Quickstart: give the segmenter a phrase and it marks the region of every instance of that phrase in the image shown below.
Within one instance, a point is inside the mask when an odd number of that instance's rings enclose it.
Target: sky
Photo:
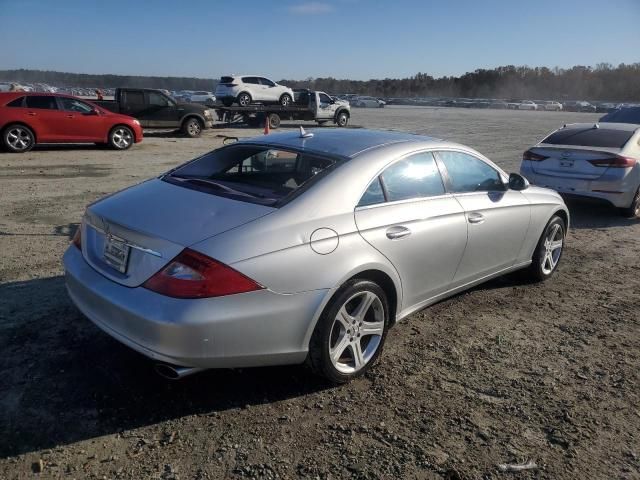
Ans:
[[[560,66],[631,63],[640,62],[640,0],[210,0],[170,1],[160,0],[0,0],[0,69],[24,68],[73,72],[218,78],[227,74],[260,74],[277,80],[325,77],[360,79],[409,77],[420,71],[436,77],[504,65]]]

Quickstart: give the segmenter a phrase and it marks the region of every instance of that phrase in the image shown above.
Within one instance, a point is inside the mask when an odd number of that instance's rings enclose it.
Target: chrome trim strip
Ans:
[[[153,250],[130,242],[126,240],[119,237],[115,237],[124,242],[124,244],[133,249],[155,256],[159,258],[163,258],[161,253]],[[115,236],[110,233],[108,233],[104,230],[86,221],[87,226],[92,228],[98,232],[106,235],[110,235]]]

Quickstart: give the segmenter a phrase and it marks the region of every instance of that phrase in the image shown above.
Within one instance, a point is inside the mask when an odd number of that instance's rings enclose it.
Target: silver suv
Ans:
[[[242,76],[233,75],[231,76],[222,76],[215,92],[216,97],[224,106],[230,106],[235,102],[240,106],[247,106],[253,103],[277,103],[283,106],[290,106],[293,102],[294,94],[292,89],[283,85],[280,85],[264,77],[250,75]]]

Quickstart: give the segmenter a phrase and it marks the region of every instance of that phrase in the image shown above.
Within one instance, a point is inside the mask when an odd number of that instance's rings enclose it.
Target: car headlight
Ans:
[[[204,116],[210,118],[212,117],[212,113],[210,109],[206,109],[204,112]]]

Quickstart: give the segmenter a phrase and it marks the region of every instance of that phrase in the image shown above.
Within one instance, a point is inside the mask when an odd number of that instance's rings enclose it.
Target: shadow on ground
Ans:
[[[67,297],[62,276],[0,285],[0,376],[1,380],[0,411],[0,458],[72,443],[189,415],[203,414],[282,400],[329,388],[327,384],[312,375],[302,366],[235,370],[212,370],[175,382],[164,379],[155,374],[152,362],[104,334],[78,312]]]
[[[571,217],[570,229],[587,229],[600,228],[623,227],[633,225],[639,223],[640,219],[632,219],[623,217],[618,209],[603,203],[585,200],[564,199],[569,209]]]

